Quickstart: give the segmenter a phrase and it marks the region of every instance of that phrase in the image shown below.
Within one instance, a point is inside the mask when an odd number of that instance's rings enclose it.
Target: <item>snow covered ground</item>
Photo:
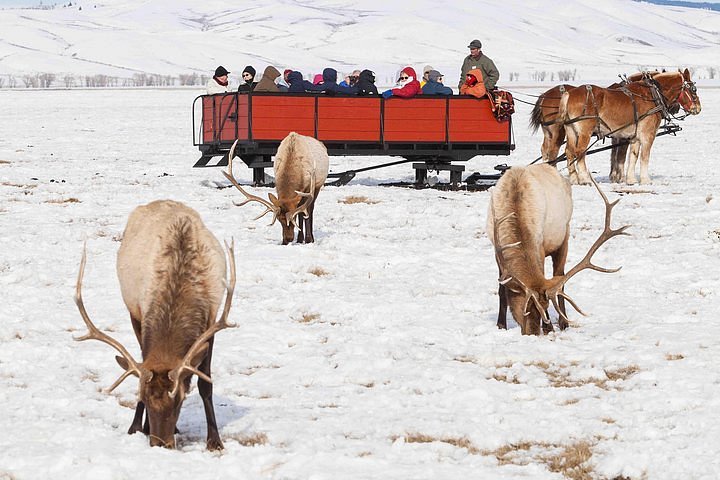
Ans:
[[[589,164],[611,199],[622,196],[612,224],[632,224],[631,236],[613,239],[595,256],[599,265],[624,267],[614,275],[583,271],[569,283],[568,291],[590,317],[571,316],[571,329],[544,337],[523,337],[516,326],[504,332],[495,328],[497,277],[492,248],[484,231],[488,194],[382,187],[377,184],[413,178],[408,165],[363,173],[346,187],[323,189],[316,211],[316,244],[281,246],[279,226],[251,220],[262,210],[257,206],[233,207],[239,192],[207,186],[223,179],[219,169],[191,169],[198,155],[191,141],[190,104],[198,91],[0,91],[0,345],[0,479],[88,478],[459,479],[581,478],[716,479],[720,474],[720,320],[720,176],[718,172],[720,89],[700,89],[704,112],[685,121],[680,135],[657,139],[651,161],[652,185],[631,187],[608,184],[609,155],[589,156]],[[73,342],[85,329],[72,299],[83,243],[87,240],[88,258],[84,287],[85,304],[94,321],[139,354],[115,275],[115,258],[127,215],[137,206],[162,197],[179,200],[196,209],[219,239],[235,239],[238,275],[231,318],[239,327],[217,334],[213,369],[216,411],[225,449],[221,454],[205,451],[205,416],[195,388],[182,409],[178,451],[149,447],[146,436],[125,434],[132,419],[137,380],[129,379],[110,395],[103,392],[120,374],[111,348],[98,342]],[[603,213],[601,200],[592,187],[573,187],[575,205],[569,263],[577,262],[600,232]],[[538,156],[541,137],[527,130],[529,106],[519,103],[515,117],[516,151],[509,157],[479,157],[468,162],[467,171],[491,172],[495,163],[525,164]],[[331,158],[332,170],[371,163],[378,158]],[[247,182],[252,173],[238,166],[237,176]]]

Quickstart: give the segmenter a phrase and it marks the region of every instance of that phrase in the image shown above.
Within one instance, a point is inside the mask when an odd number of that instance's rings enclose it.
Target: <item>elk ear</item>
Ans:
[[[278,206],[279,206],[279,201],[277,197],[272,193],[268,193],[268,197],[273,205]]]
[[[129,364],[126,358],[121,356],[115,356],[116,361],[119,365],[122,368],[126,371],[130,368]],[[137,377],[137,374],[133,371],[132,373],[136,375]]]

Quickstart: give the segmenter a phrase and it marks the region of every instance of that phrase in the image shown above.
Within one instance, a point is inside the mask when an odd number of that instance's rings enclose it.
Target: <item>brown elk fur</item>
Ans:
[[[684,72],[661,73],[654,76],[652,81],[632,82],[625,86],[625,91],[618,89],[608,89],[592,85],[581,86],[565,93],[560,101],[560,116],[565,125],[567,140],[566,150],[568,165],[573,164],[577,171],[574,175],[570,169],[570,179],[572,183],[587,184],[591,183],[585,160],[585,153],[593,134],[600,137],[609,136],[630,142],[630,159],[625,177],[619,179],[631,184],[636,183],[635,166],[638,156],[640,156],[640,183],[650,183],[648,168],[650,151],[662,118],[662,112],[651,113],[657,106],[652,94],[653,82],[655,82],[668,108],[672,108],[679,103],[688,113],[695,114],[700,112],[700,104],[687,68]]]
[[[231,286],[226,285],[225,254],[218,241],[204,225],[198,213],[179,202],[165,200],[138,207],[130,215],[117,256],[117,271],[123,299],[130,314],[131,322],[142,352],[143,363],[137,363],[118,342],[101,333],[93,334],[94,326],[85,313],[80,294],[84,260],[79,273],[77,302],[91,333],[80,340],[94,338],[113,345],[123,356],[116,357],[125,374],[113,387],[130,374],[140,377],[137,409],[129,433],[142,430],[149,435],[151,445],[174,447],[177,420],[194,372],[198,374],[198,387],[205,409],[208,428],[207,447],[214,450],[223,448],[217,428],[212,400],[212,385],[210,377],[214,333],[225,326],[234,284],[234,264],[232,248],[228,248],[231,265]],[[226,302],[220,322],[215,321],[224,294]],[[144,426],[142,419],[146,409]]]

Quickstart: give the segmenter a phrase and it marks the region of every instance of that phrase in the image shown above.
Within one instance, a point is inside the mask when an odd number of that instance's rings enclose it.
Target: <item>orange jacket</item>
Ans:
[[[478,69],[473,69],[468,72],[468,75],[473,75],[477,79],[477,83],[471,87],[466,81],[460,88],[460,93],[464,95],[470,95],[474,96],[478,98],[484,97],[487,93],[486,88],[484,84],[482,72]]]

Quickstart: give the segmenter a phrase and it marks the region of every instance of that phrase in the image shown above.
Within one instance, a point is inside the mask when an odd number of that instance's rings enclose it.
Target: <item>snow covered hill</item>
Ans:
[[[485,53],[493,58],[501,71],[501,82],[536,80],[563,72],[576,74],[576,80],[610,77],[644,67],[692,67],[699,78],[714,76],[720,63],[720,12],[649,4],[627,0],[572,0],[559,7],[542,1],[490,0],[444,2],[417,0],[411,4],[378,0],[333,0],[205,1],[177,0],[173,2],[130,0],[104,0],[97,2],[82,0],[51,9],[0,9],[0,76],[35,74],[108,75],[126,79],[141,74],[172,75],[210,73],[220,63],[237,75],[246,64],[253,64],[260,72],[267,64],[298,69],[309,74],[331,65],[343,72],[362,66],[376,70],[380,82],[391,81],[398,68],[406,64],[418,66],[430,64],[444,72],[453,85],[469,41],[474,38],[482,39]]]

